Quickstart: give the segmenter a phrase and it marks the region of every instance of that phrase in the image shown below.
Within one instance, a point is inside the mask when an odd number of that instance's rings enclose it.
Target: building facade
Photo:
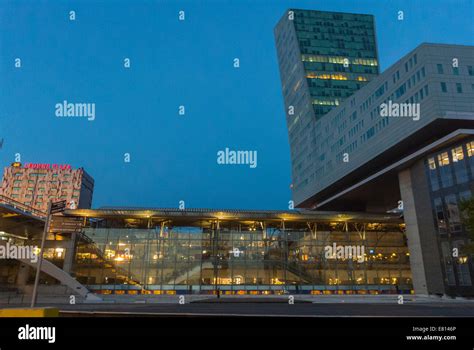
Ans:
[[[427,144],[460,128],[471,125],[472,119],[474,91],[472,85],[474,77],[473,48],[468,46],[436,44],[422,44],[397,62],[363,88],[319,120],[312,119],[301,132],[300,137],[307,139],[310,147],[305,147],[300,157],[292,160],[294,172],[293,177],[293,194],[296,205],[304,207],[323,206],[332,196],[351,184],[361,180]],[[419,114],[406,117],[393,115],[381,116],[382,105],[391,106],[395,104],[401,107],[416,104],[419,109]],[[351,210],[371,210],[383,206],[382,210],[396,207],[397,200],[383,204],[381,199],[371,208],[366,208],[367,200],[345,202]],[[454,58],[460,63],[458,67],[452,67]]]
[[[472,256],[463,252],[462,246],[470,242],[468,233],[462,224],[459,202],[469,197],[473,185],[470,170],[471,153],[470,143],[474,122],[474,47],[442,44],[421,44],[363,87],[320,118],[310,116],[297,130],[294,142],[299,145],[298,152],[292,152],[293,198],[297,206],[325,210],[350,210],[372,212],[399,212],[405,219],[415,293],[422,294],[474,295]],[[292,63],[299,64],[305,57],[295,56]],[[289,134],[293,134],[293,126],[288,124]],[[282,84],[284,96],[288,86]]]
[[[379,74],[378,60],[374,17],[371,15],[290,9],[284,15],[275,28],[275,39],[286,114],[292,163],[293,186],[300,187],[305,180],[304,174],[310,171],[306,153],[313,147],[313,138],[317,135],[308,135],[307,128],[345,100]]]
[[[91,208],[94,185],[94,180],[83,168],[73,169],[70,165],[25,163],[23,166],[21,163],[13,163],[10,167],[5,167],[4,171],[2,184],[0,188],[0,195],[8,199],[39,211],[46,213],[49,201],[53,201],[66,200],[68,208]]]
[[[470,241],[468,231],[462,221],[463,213],[460,204],[464,201],[472,198],[474,187],[474,135],[467,135],[465,137],[438,148],[420,160],[424,165],[425,174],[420,176],[425,182],[422,189],[429,193],[429,197],[431,212],[426,214],[431,220],[430,224],[434,225],[434,230],[438,241],[436,245],[438,249],[433,252],[438,255],[442,266],[441,272],[444,282],[444,288],[450,294],[471,295],[474,276],[472,266],[472,260],[465,248]]]
[[[91,290],[121,293],[145,290],[151,293],[213,293],[218,290],[228,294],[270,294],[283,292],[325,294],[411,293],[412,287],[411,275],[403,223],[398,217],[391,215],[360,215],[356,213],[340,213],[297,211],[268,211],[145,209],[112,208],[108,209],[67,211],[65,216],[86,219],[82,234],[90,240],[78,240],[73,271],[75,278]],[[343,249],[352,249],[352,253],[344,255]],[[328,252],[335,247],[341,250]]]
[[[102,208],[66,210],[63,214],[54,215],[45,245],[44,256],[48,261],[69,274],[86,289],[99,294],[216,294],[260,295],[292,293],[307,294],[407,294],[413,292],[410,260],[403,221],[397,215],[342,212],[320,212],[303,210],[281,211],[243,211],[239,210]],[[44,220],[0,202],[0,245],[8,243],[16,245],[39,246]],[[4,258],[0,263],[0,286],[29,291],[34,280],[35,270],[18,261]],[[40,275],[40,283],[55,286],[59,282],[46,272]]]

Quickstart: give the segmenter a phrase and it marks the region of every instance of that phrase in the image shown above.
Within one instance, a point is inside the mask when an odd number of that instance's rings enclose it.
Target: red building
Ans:
[[[3,180],[0,189],[0,195],[4,196],[38,210],[46,212],[49,200],[53,201],[66,200],[68,208],[91,208],[94,185],[94,180],[83,168],[73,169],[70,165],[60,164],[49,164],[27,163],[23,165],[17,162],[4,169]]]

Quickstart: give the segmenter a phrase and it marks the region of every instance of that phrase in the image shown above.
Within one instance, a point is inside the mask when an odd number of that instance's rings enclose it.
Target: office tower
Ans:
[[[343,101],[365,85],[379,73],[374,19],[372,15],[290,9],[286,12],[275,28],[275,36],[286,116],[292,162],[293,186],[297,188],[307,183],[305,174],[309,174],[314,160],[303,156],[307,150],[311,148],[316,137],[320,137],[324,131],[317,127],[318,120],[332,109],[340,105]],[[333,141],[328,139],[327,143]]]

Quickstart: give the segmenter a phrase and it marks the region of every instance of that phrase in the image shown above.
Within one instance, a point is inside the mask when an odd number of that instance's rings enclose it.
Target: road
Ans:
[[[297,317],[346,317],[350,316],[369,317],[445,317],[474,317],[474,304],[445,304],[441,303],[421,304],[363,304],[359,303],[335,304],[325,304],[297,303],[293,305],[281,303],[193,303],[184,305],[174,304],[125,304],[93,305],[89,304],[75,305],[60,305],[61,316],[122,316],[126,315],[155,316],[182,316],[186,315],[203,316],[277,316],[282,317],[286,316]]]

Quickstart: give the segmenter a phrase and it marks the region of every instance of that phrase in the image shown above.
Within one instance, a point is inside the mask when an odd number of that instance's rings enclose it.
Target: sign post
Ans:
[[[63,201],[55,202],[50,201],[48,205],[47,215],[43,233],[41,242],[40,253],[37,264],[37,268],[36,272],[35,279],[32,296],[31,304],[31,308],[35,307],[37,299],[37,292],[41,270],[44,249],[46,237],[49,230],[49,226],[51,221],[51,214],[62,212],[66,207],[66,202],[64,199]]]

